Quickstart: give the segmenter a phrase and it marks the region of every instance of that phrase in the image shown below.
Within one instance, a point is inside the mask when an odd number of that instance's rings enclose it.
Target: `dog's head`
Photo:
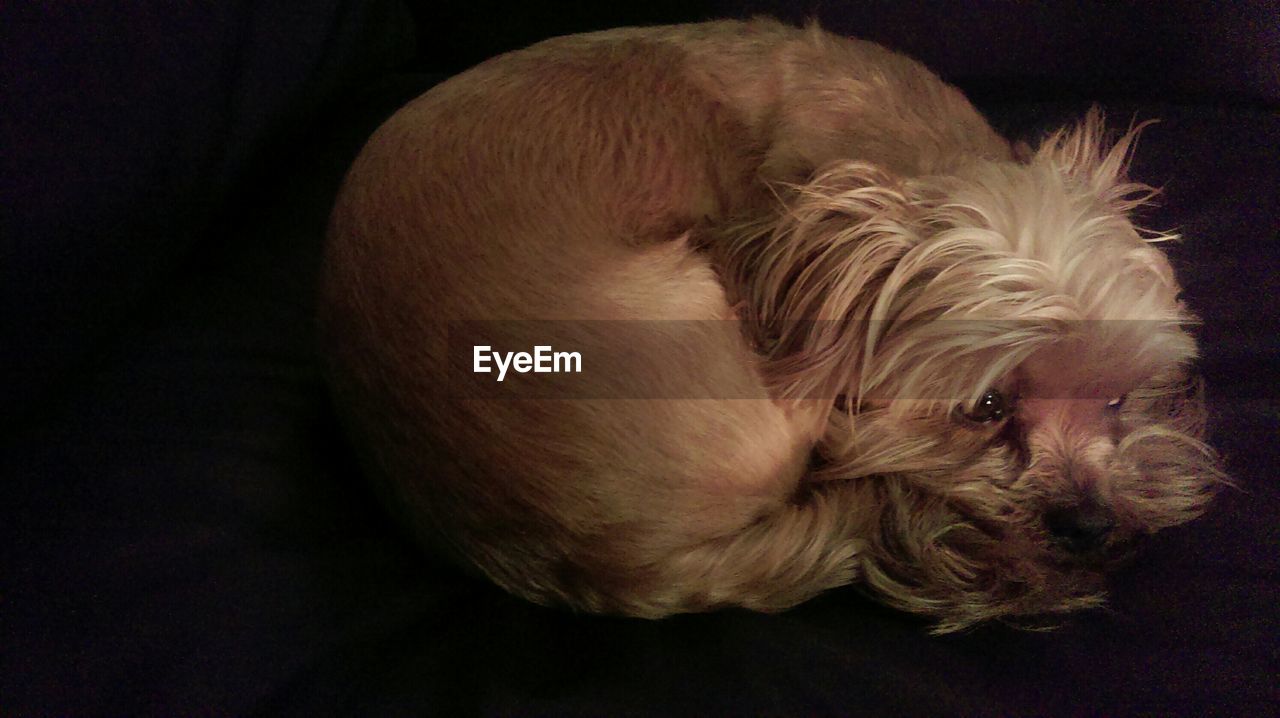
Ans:
[[[1215,453],[1204,444],[1203,397],[1191,367],[1197,351],[1170,264],[1157,245],[1172,235],[1143,233],[1128,218],[1154,191],[1125,179],[1127,160],[1136,130],[1107,147],[1101,117],[1095,111],[1078,126],[1052,135],[1025,162],[974,162],[943,176],[899,179],[863,162],[843,162],[819,169],[809,181],[780,191],[785,209],[771,226],[739,234],[732,266],[741,268],[736,287],[751,317],[778,396],[796,400],[830,399],[833,404],[816,457],[816,479],[860,482],[869,528],[862,569],[867,586],[893,605],[940,617],[943,631],[995,616],[1064,610],[1098,602],[1103,570],[1125,554],[1138,537],[1198,516],[1223,478]]]

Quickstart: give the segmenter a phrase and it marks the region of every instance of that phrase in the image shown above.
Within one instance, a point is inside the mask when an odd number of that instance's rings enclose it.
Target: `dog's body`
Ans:
[[[914,62],[875,45],[762,21],[622,30],[558,39],[491,60],[430,90],[381,127],[352,168],[333,215],[322,308],[340,398],[372,466],[415,526],[509,590],[539,602],[647,616],[733,605],[774,611],[855,579],[894,605],[939,617],[945,629],[1004,614],[1061,610],[1096,600],[1098,557],[1138,535],[1198,514],[1217,475],[1192,402],[1175,392],[1195,351],[1168,264],[1125,220],[1138,187],[1122,180],[1126,142],[1107,153],[1096,117],[1020,160],[959,93]],[[628,346],[631,360],[573,379],[572,397],[505,398],[488,393],[492,375],[450,371],[450,330],[460,320],[501,320],[510,340],[581,350],[584,364],[608,350],[600,321],[671,322],[680,335],[669,344]],[[1129,393],[1123,412],[1110,399]]]

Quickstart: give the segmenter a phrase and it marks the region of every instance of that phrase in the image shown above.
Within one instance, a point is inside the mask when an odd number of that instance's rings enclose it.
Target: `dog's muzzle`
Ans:
[[[1091,552],[1103,546],[1117,524],[1112,511],[1093,499],[1085,499],[1075,504],[1051,509],[1045,513],[1044,522],[1054,542],[1075,554],[1083,554]]]

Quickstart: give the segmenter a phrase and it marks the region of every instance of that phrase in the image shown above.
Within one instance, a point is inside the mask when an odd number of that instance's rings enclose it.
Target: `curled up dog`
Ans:
[[[320,310],[336,397],[370,471],[418,534],[513,593],[540,603],[647,617],[733,605],[774,612],[851,582],[894,607],[936,618],[936,630],[953,630],[995,617],[1059,612],[1099,603],[1105,573],[1141,536],[1196,518],[1225,479],[1204,436],[1203,399],[1192,370],[1196,347],[1172,268],[1158,245],[1171,236],[1143,232],[1128,217],[1153,191],[1124,176],[1136,130],[1109,144],[1098,112],[1052,135],[1033,151],[1015,152],[959,93],[913,61],[876,45],[764,20],[621,30],[555,39],[489,61],[432,89],[396,114],[374,135],[349,173],[332,216]],[[491,346],[578,353],[581,373],[508,373],[503,384],[454,360]]]

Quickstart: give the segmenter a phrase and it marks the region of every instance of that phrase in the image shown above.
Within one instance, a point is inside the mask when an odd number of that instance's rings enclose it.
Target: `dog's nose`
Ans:
[[[1056,541],[1075,553],[1083,553],[1098,547],[1102,544],[1115,526],[1114,516],[1109,510],[1092,500],[1086,500],[1079,503],[1050,510],[1045,515],[1045,525]]]

